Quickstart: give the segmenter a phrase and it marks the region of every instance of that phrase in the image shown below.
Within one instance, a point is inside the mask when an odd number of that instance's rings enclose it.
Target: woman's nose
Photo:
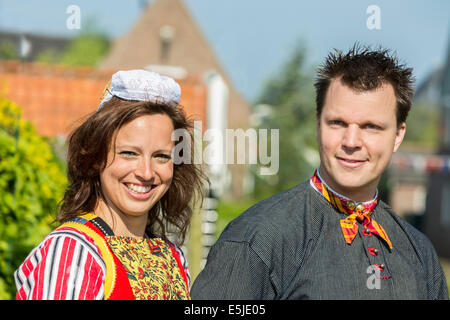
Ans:
[[[152,168],[151,159],[148,159],[142,158],[139,162],[137,167],[135,171],[136,176],[137,176],[143,180],[148,181],[154,178],[154,172]]]

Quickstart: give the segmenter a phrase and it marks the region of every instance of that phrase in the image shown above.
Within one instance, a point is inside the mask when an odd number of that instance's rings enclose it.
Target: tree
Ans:
[[[51,214],[56,212],[57,204],[62,198],[67,182],[61,162],[52,151],[50,144],[42,137],[36,134],[35,130],[31,124],[21,118],[21,109],[12,102],[0,96],[0,299],[9,299],[14,297],[16,290],[13,277],[13,273],[22,262],[33,247],[37,245],[51,229],[50,225],[54,218]]]
[[[19,55],[17,51],[16,47],[13,42],[7,40],[0,43],[0,59],[4,60],[13,59],[19,59]]]
[[[39,62],[55,64],[62,64],[72,66],[96,66],[107,53],[110,47],[110,42],[108,37],[95,26],[95,19],[90,18],[86,23],[80,35],[70,41],[64,51],[60,52],[53,48],[46,49],[40,52],[36,59]]]
[[[406,123],[407,127],[405,137],[402,146],[409,148],[407,149],[422,151],[426,150],[435,151],[440,147],[439,142],[440,142],[439,133],[439,124],[440,110],[438,107],[431,104],[419,103],[413,103],[413,105],[407,119]]]
[[[109,42],[107,38],[100,34],[89,33],[85,33],[70,42],[66,50],[62,54],[61,58],[59,62],[63,64],[74,66],[96,66],[101,60],[108,51],[109,49]]]
[[[308,71],[305,65],[306,49],[300,44],[295,49],[291,57],[282,67],[280,72],[269,79],[254,106],[257,115],[261,106],[269,110],[261,120],[259,127],[264,128],[279,129],[279,171],[277,175],[271,176],[260,176],[255,173],[255,185],[254,194],[259,198],[264,198],[293,186],[305,180],[311,175],[319,160],[317,149],[315,122],[315,109],[314,92],[312,72]]]

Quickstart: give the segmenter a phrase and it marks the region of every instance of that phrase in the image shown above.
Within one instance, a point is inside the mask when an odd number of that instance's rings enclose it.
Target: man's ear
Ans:
[[[320,128],[320,114],[316,112],[316,138],[317,142],[319,142]]]
[[[397,151],[401,144],[404,138],[406,131],[406,124],[407,123],[403,122],[398,126],[396,133],[394,147],[393,153],[397,152]]]

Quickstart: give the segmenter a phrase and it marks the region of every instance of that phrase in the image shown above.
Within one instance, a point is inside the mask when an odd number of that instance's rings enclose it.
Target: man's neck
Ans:
[[[366,202],[370,202],[374,200],[378,197],[378,189],[375,187],[346,188],[342,186],[338,186],[332,183],[332,179],[327,176],[325,172],[324,175],[319,166],[317,172],[320,179],[325,185],[328,189],[337,195],[347,199],[362,203]]]

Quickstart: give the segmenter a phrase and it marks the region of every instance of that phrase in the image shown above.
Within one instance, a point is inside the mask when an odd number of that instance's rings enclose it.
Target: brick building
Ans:
[[[35,63],[24,63],[17,61],[0,61],[0,92],[4,92],[7,98],[18,104],[23,110],[23,117],[33,123],[37,131],[41,135],[49,137],[60,137],[64,139],[77,124],[85,117],[96,110],[99,104],[101,95],[105,87],[115,70],[97,69],[89,67],[68,67],[57,65],[50,65]],[[196,76],[189,76],[179,82],[182,92],[181,103],[185,109],[186,113],[199,120],[205,121],[206,95],[206,87]]]
[[[227,91],[225,101],[226,117],[222,122],[223,126],[230,129],[237,129],[241,128],[245,130],[249,127],[250,109],[249,105],[236,89],[217,59],[210,45],[196,24],[182,0],[154,0],[147,6],[134,26],[127,33],[113,41],[109,53],[99,66],[100,69],[127,69],[144,68],[168,75],[182,82],[186,75],[196,74],[209,88],[208,79],[212,74],[218,75],[224,82]],[[223,197],[238,198],[244,196],[248,166],[240,164],[227,164],[227,174],[225,192],[221,192]],[[211,124],[210,113],[202,129],[208,128]],[[208,102],[216,97],[207,96]],[[215,112],[210,107],[208,113]]]

